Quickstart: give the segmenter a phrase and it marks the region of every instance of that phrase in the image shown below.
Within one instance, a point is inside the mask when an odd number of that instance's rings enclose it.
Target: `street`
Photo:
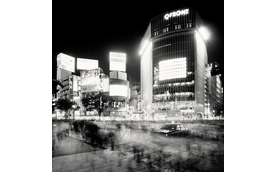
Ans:
[[[123,126],[118,130],[111,130],[107,127],[100,132],[103,133],[113,132],[116,137],[112,147],[111,141],[101,146],[97,145],[91,145],[88,141],[84,142],[82,136],[70,130],[69,135],[64,135],[62,139],[60,139],[60,143],[55,143],[53,150],[53,162],[52,167],[54,172],[71,171],[83,171],[81,172],[90,171],[173,171],[209,171],[215,172],[224,171],[224,142],[219,140],[214,140],[199,138],[189,137],[173,138],[169,138],[165,136],[157,135],[140,130],[131,129]]]

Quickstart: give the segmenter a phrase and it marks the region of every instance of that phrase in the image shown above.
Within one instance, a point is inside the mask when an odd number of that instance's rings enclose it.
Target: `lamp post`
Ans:
[[[74,122],[75,111],[77,107],[78,106],[74,104],[73,106],[72,104],[73,112],[73,120]]]

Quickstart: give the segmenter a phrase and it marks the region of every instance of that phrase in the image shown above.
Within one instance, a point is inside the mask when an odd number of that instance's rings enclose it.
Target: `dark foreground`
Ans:
[[[60,139],[60,144],[57,140],[53,149],[53,171],[59,172],[66,171],[118,171],[162,171],[179,172],[183,171],[190,172],[220,172],[224,171],[224,145],[223,141],[195,137],[173,138],[169,138],[162,136],[153,134],[144,130],[137,130],[124,127],[115,127],[112,126],[99,129],[98,134],[97,141],[95,141],[82,133],[71,130]]]

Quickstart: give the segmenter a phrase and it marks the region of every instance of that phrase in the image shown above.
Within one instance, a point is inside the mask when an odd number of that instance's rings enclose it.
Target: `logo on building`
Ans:
[[[180,10],[165,14],[164,17],[165,20],[167,20],[172,17],[180,16],[185,15],[189,13],[189,9],[184,9],[186,10]]]

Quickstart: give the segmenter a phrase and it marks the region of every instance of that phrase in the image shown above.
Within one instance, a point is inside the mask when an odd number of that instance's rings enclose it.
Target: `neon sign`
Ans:
[[[189,13],[189,9],[184,9],[186,10],[180,10],[165,14],[164,17],[165,20],[168,20],[169,18],[178,16],[185,15]]]

